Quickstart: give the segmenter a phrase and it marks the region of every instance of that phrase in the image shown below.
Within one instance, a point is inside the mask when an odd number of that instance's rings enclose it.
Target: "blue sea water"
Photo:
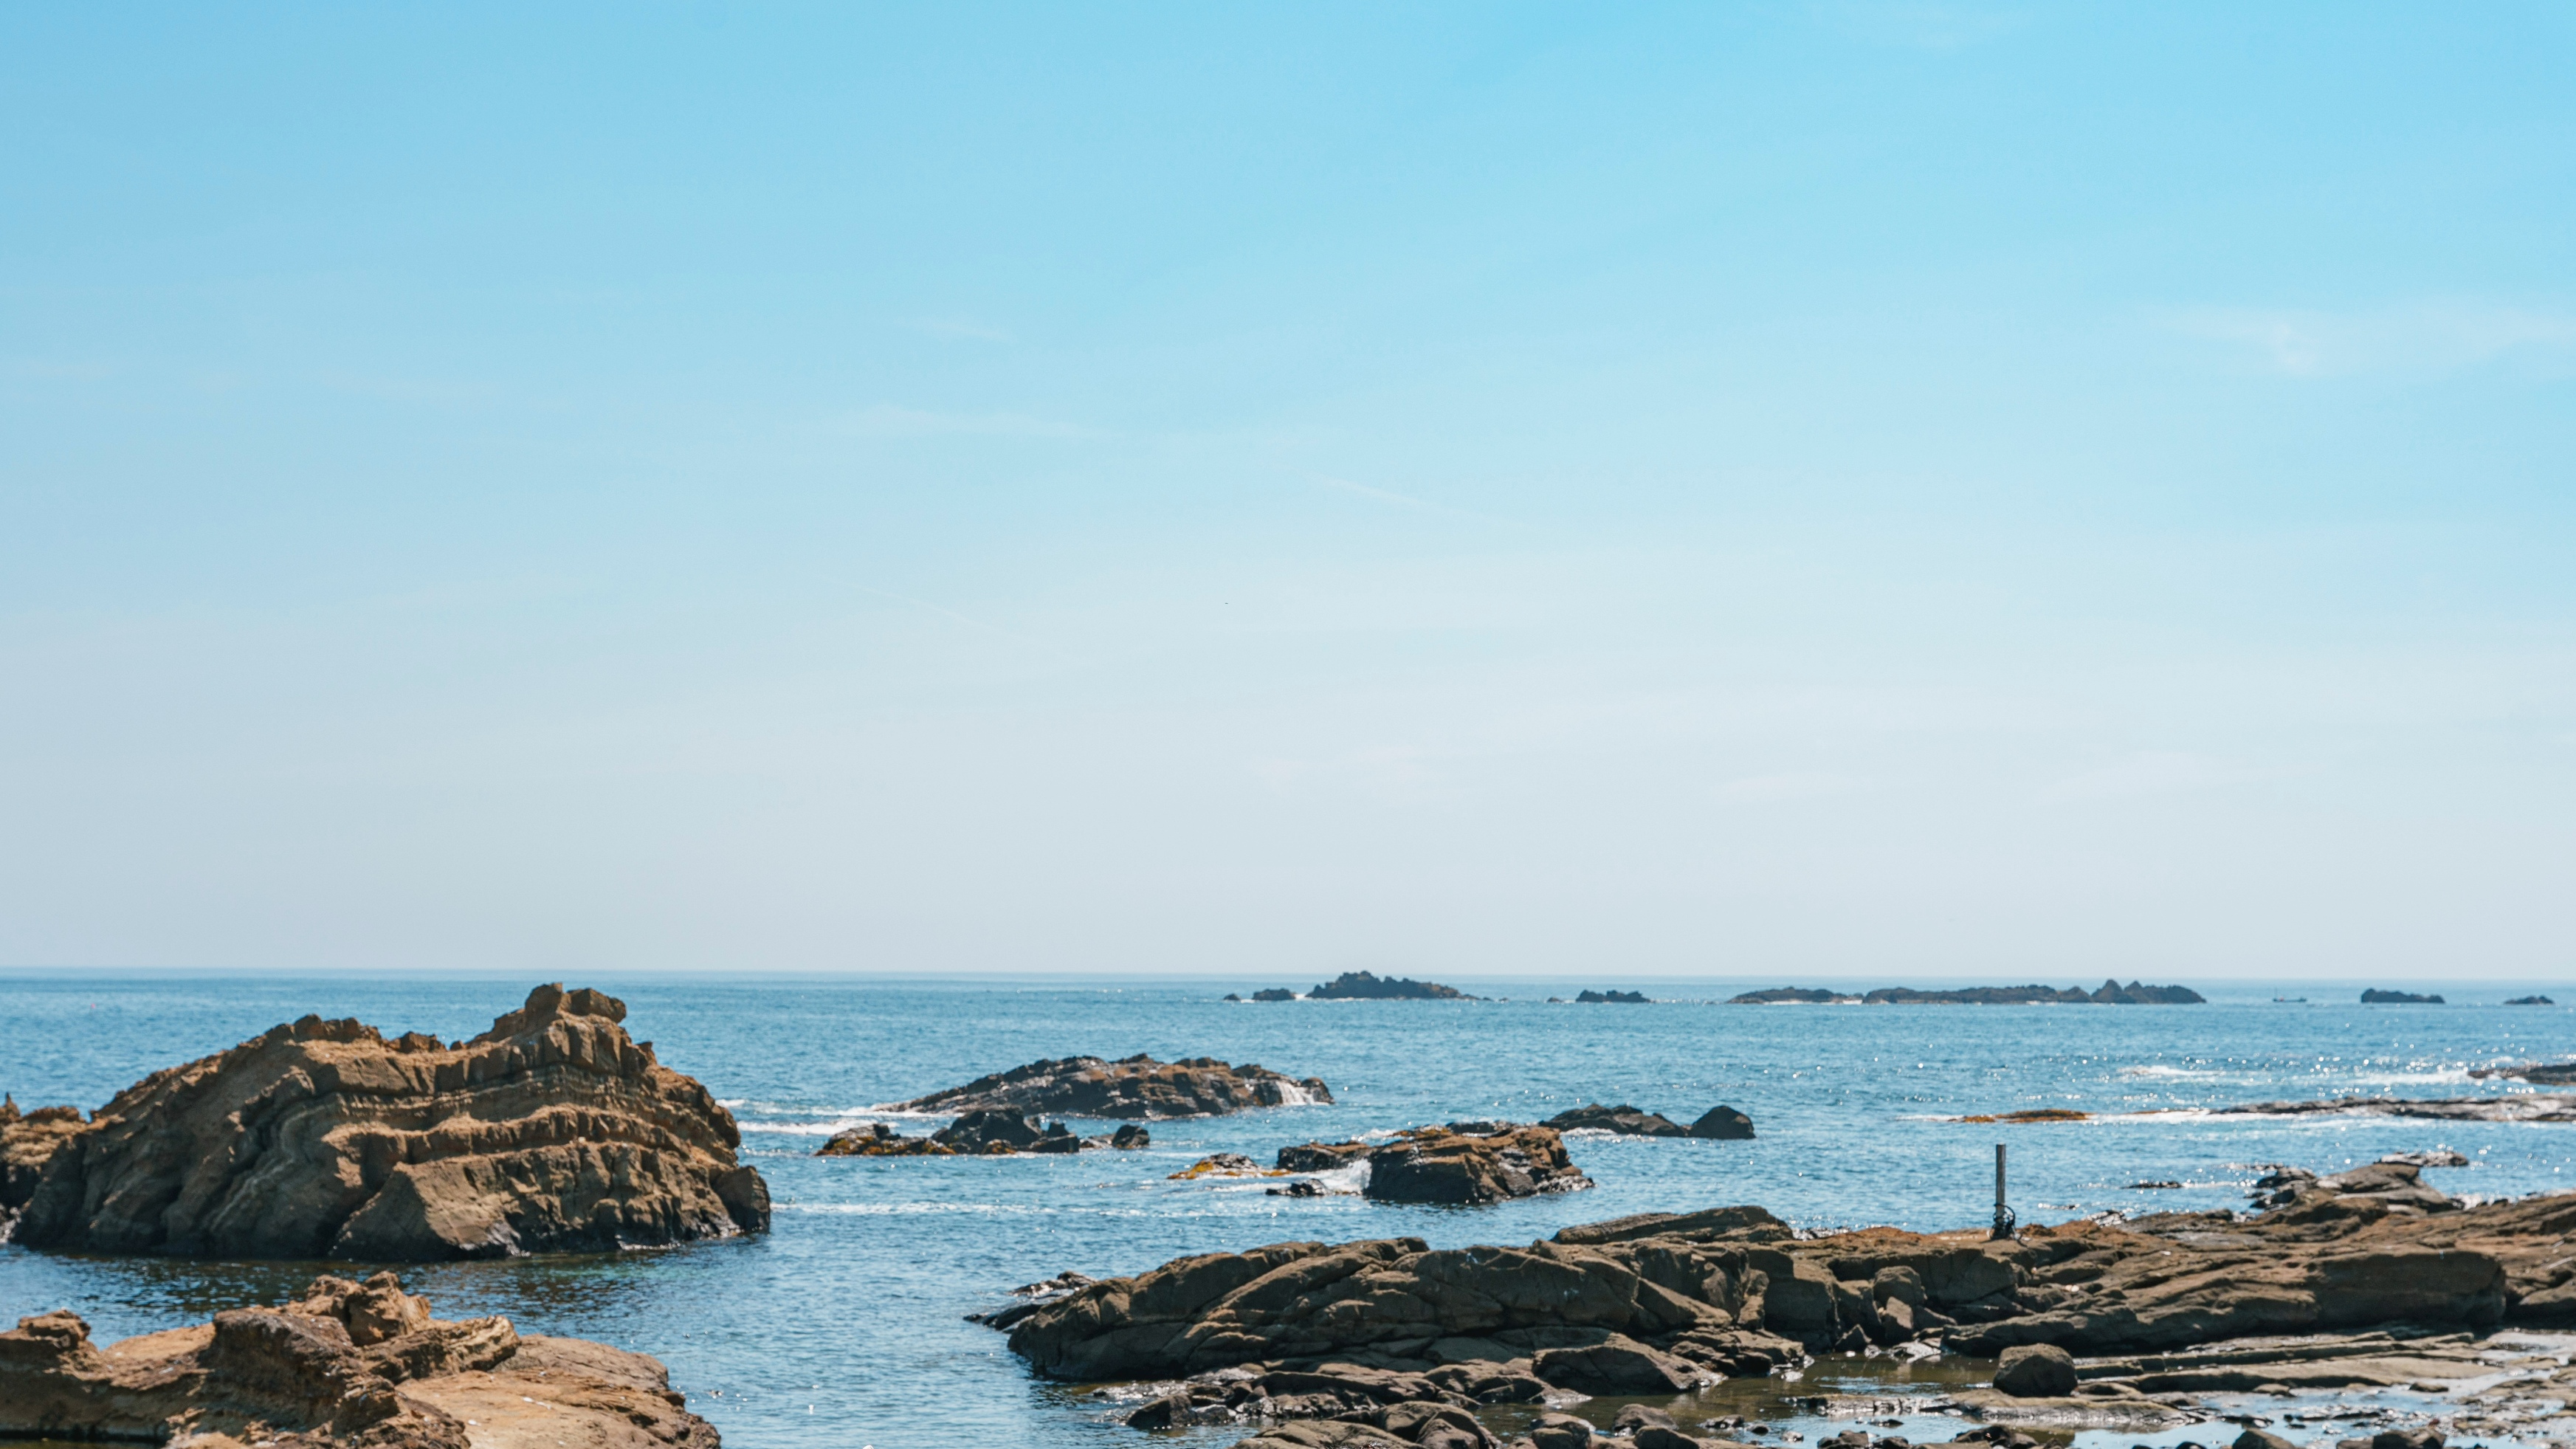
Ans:
[[[2207,1107],[2286,1098],[2485,1095],[2529,1089],[2467,1075],[2474,1066],[2576,1055],[2576,1008],[2494,1005],[2531,988],[2444,988],[2453,1005],[2361,1007],[2355,989],[2241,987],[2191,1007],[1730,1007],[1724,997],[1771,981],[1649,985],[1652,1006],[1547,1004],[1592,983],[1456,982],[1502,1001],[1225,1003],[1267,981],[923,984],[860,979],[754,981],[641,977],[584,981],[627,1000],[629,1029],[733,1109],[778,1205],[771,1233],[631,1255],[412,1267],[405,1277],[444,1317],[503,1312],[526,1330],[584,1336],[654,1353],[733,1449],[913,1445],[1122,1446],[1147,1442],[1073,1387],[1035,1381],[970,1314],[1062,1269],[1130,1273],[1179,1255],[1290,1240],[1419,1235],[1438,1245],[1530,1241],[1563,1226],[1635,1212],[1758,1202],[1799,1226],[1967,1227],[1989,1216],[1993,1144],[2010,1144],[2015,1207],[2030,1222],[2105,1212],[2237,1206],[2261,1163],[2326,1169],[2446,1144],[2474,1164],[2427,1175],[2454,1195],[2511,1196],[2569,1188],[2576,1126],[2207,1116]],[[69,1101],[89,1110],[149,1071],[214,1052],[308,1011],[453,1038],[481,1031],[533,983],[490,979],[0,975],[0,1085],[24,1106]],[[896,1101],[1041,1057],[1136,1054],[1252,1062],[1329,1082],[1336,1103],[1155,1125],[1148,1151],[991,1159],[816,1159],[826,1135]],[[1170,1180],[1198,1158],[1468,1117],[1540,1118],[1585,1102],[1632,1103],[1685,1121],[1724,1101],[1756,1119],[1755,1142],[1648,1141],[1579,1135],[1569,1145],[1597,1189],[1478,1209],[1388,1208],[1355,1197],[1271,1198],[1260,1180]],[[216,1309],[290,1294],[316,1265],[82,1258],[0,1247],[0,1320],[68,1305],[106,1339],[203,1320]],[[2096,1120],[2040,1126],[1965,1125],[1945,1118],[2035,1107],[2076,1108]]]

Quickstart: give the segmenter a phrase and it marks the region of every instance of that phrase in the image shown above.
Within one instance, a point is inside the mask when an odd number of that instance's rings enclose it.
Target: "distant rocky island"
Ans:
[[[1131,1120],[1221,1115],[1252,1108],[1333,1103],[1328,1086],[1318,1078],[1297,1079],[1255,1064],[1232,1065],[1214,1058],[1193,1058],[1167,1064],[1140,1054],[1115,1061],[1089,1056],[1039,1061],[891,1106],[887,1110],[913,1112],[1004,1110],[1020,1115],[1041,1114]]]
[[[2512,1006],[2549,1006],[2554,1004],[2551,998],[2545,995],[2533,995],[2508,999],[2501,1004]]]
[[[2444,998],[2438,994],[2419,994],[2393,990],[2367,989],[2361,993],[2360,999],[2363,1004],[2444,1004]]]
[[[1344,973],[1330,982],[1317,985],[1308,995],[1314,999],[1415,999],[1482,1000],[1442,984],[1403,978],[1380,978],[1367,971]]]
[[[2205,1004],[2205,998],[2188,987],[2146,985],[2135,980],[2124,986],[2111,978],[2090,993],[2079,987],[2060,989],[2039,985],[1971,988],[1929,991],[1902,987],[1880,988],[1859,996],[1812,988],[1776,988],[1743,993],[1729,999],[1732,1004]]]
[[[1649,998],[1642,993],[1631,991],[1617,991],[1603,992],[1586,989],[1580,992],[1575,1000],[1579,1003],[1637,1004],[1649,1004]]]

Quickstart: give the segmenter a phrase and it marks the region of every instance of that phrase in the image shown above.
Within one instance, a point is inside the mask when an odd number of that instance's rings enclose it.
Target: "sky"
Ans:
[[[0,966],[1238,975],[1298,986],[1345,968],[1482,978],[2576,980],[2576,11],[2560,5],[654,5],[25,6],[0,9]]]

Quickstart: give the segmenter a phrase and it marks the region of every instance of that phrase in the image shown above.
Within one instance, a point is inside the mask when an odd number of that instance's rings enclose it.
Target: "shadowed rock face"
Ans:
[[[0,1097],[0,1230],[5,1230],[32,1196],[46,1164],[63,1143],[83,1129],[82,1113],[72,1106],[44,1107],[22,1112],[12,1098]]]
[[[222,1311],[211,1323],[126,1340],[103,1351],[90,1343],[86,1323],[66,1310],[30,1317],[0,1336],[0,1436],[135,1440],[211,1448],[253,1441],[286,1449],[469,1449],[491,1449],[530,1449],[573,1441],[597,1449],[720,1449],[714,1428],[686,1411],[658,1360],[578,1340],[520,1337],[505,1318],[436,1322],[425,1300],[403,1293],[393,1273],[381,1273],[364,1284],[325,1276],[294,1305]]]
[[[120,1094],[50,1155],[14,1229],[14,1241],[36,1248],[212,1257],[425,1261],[664,1244],[766,1228],[769,1195],[756,1170],[738,1162],[736,1124],[697,1081],[662,1067],[620,1027],[624,1005],[595,991],[543,986],[479,1038],[450,1047],[417,1032],[391,1041],[360,1022],[307,1017],[219,1055],[158,1073]]]
[[[999,1109],[1020,1114],[1146,1120],[1227,1114],[1248,1108],[1331,1103],[1334,1099],[1320,1078],[1294,1079],[1251,1063],[1237,1067],[1210,1057],[1163,1063],[1141,1055],[1112,1062],[1094,1056],[1040,1061],[899,1104],[889,1110],[962,1113]]]
[[[1541,1124],[1556,1131],[1599,1130],[1633,1136],[1682,1137],[1690,1135],[1690,1129],[1657,1114],[1625,1104],[1615,1107],[1594,1103],[1558,1114]]]

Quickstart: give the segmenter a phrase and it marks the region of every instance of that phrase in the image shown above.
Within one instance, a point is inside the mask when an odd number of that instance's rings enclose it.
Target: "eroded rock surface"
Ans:
[[[17,1215],[32,1196],[46,1164],[63,1144],[83,1129],[83,1116],[76,1106],[54,1106],[22,1111],[12,1098],[0,1097],[0,1241],[5,1241]]]
[[[685,1409],[658,1360],[592,1342],[519,1335],[503,1317],[441,1323],[423,1299],[405,1294],[392,1272],[366,1280],[317,1279],[304,1299],[281,1308],[244,1308],[219,1313],[211,1323],[95,1346],[83,1321],[66,1310],[32,1316],[0,1336],[0,1437],[138,1440],[189,1449],[231,1449],[250,1442],[281,1449],[534,1449],[570,1442],[596,1449],[719,1449],[717,1431]]]
[[[890,1110],[965,1113],[979,1110],[1131,1120],[1220,1115],[1251,1108],[1330,1103],[1333,1099],[1324,1082],[1316,1078],[1296,1079],[1254,1064],[1235,1066],[1210,1057],[1164,1063],[1139,1055],[1117,1061],[1080,1057],[1036,1062],[893,1106]]]
[[[737,1160],[738,1127],[697,1081],[663,1067],[621,1027],[625,1006],[599,992],[545,986],[475,1039],[450,1046],[417,1032],[390,1040],[361,1022],[309,1016],[218,1055],[157,1073],[111,1100],[48,1156],[14,1228],[14,1240],[31,1247],[116,1253],[409,1262],[666,1244],[767,1228],[770,1202],[760,1174]]]
[[[1560,1135],[1551,1128],[1507,1123],[1456,1123],[1444,1128],[1417,1129],[1369,1152],[1365,1197],[1381,1202],[1456,1205],[1475,1205],[1542,1193],[1581,1190],[1594,1185],[1569,1158]]]
[[[2294,1186],[2289,1200],[2259,1215],[2170,1214],[2122,1225],[2083,1220],[1990,1242],[1982,1231],[1931,1235],[1875,1228],[1802,1239],[1756,1206],[1637,1216],[1565,1230],[1546,1243],[1433,1251],[1414,1237],[1342,1244],[1300,1243],[1178,1260],[1144,1275],[1093,1282],[991,1319],[1040,1374],[1083,1381],[1347,1367],[1430,1378],[1451,1401],[1490,1402],[1470,1385],[1528,1380],[1583,1393],[1673,1394],[1708,1376],[1764,1373],[1808,1354],[1883,1346],[1991,1357],[2032,1345],[2007,1394],[1980,1390],[2015,1413],[2101,1412],[2098,1404],[2061,1405],[2068,1356],[2146,1355],[2140,1373],[2206,1346],[2300,1334],[2335,1336],[2405,1334],[2476,1333],[2500,1323],[2576,1324],[2576,1257],[2565,1246],[2576,1221],[2576,1195],[2461,1208],[2423,1185],[2411,1164],[2387,1163]],[[2170,1407],[2141,1402],[2136,1413],[2171,1417]]]

